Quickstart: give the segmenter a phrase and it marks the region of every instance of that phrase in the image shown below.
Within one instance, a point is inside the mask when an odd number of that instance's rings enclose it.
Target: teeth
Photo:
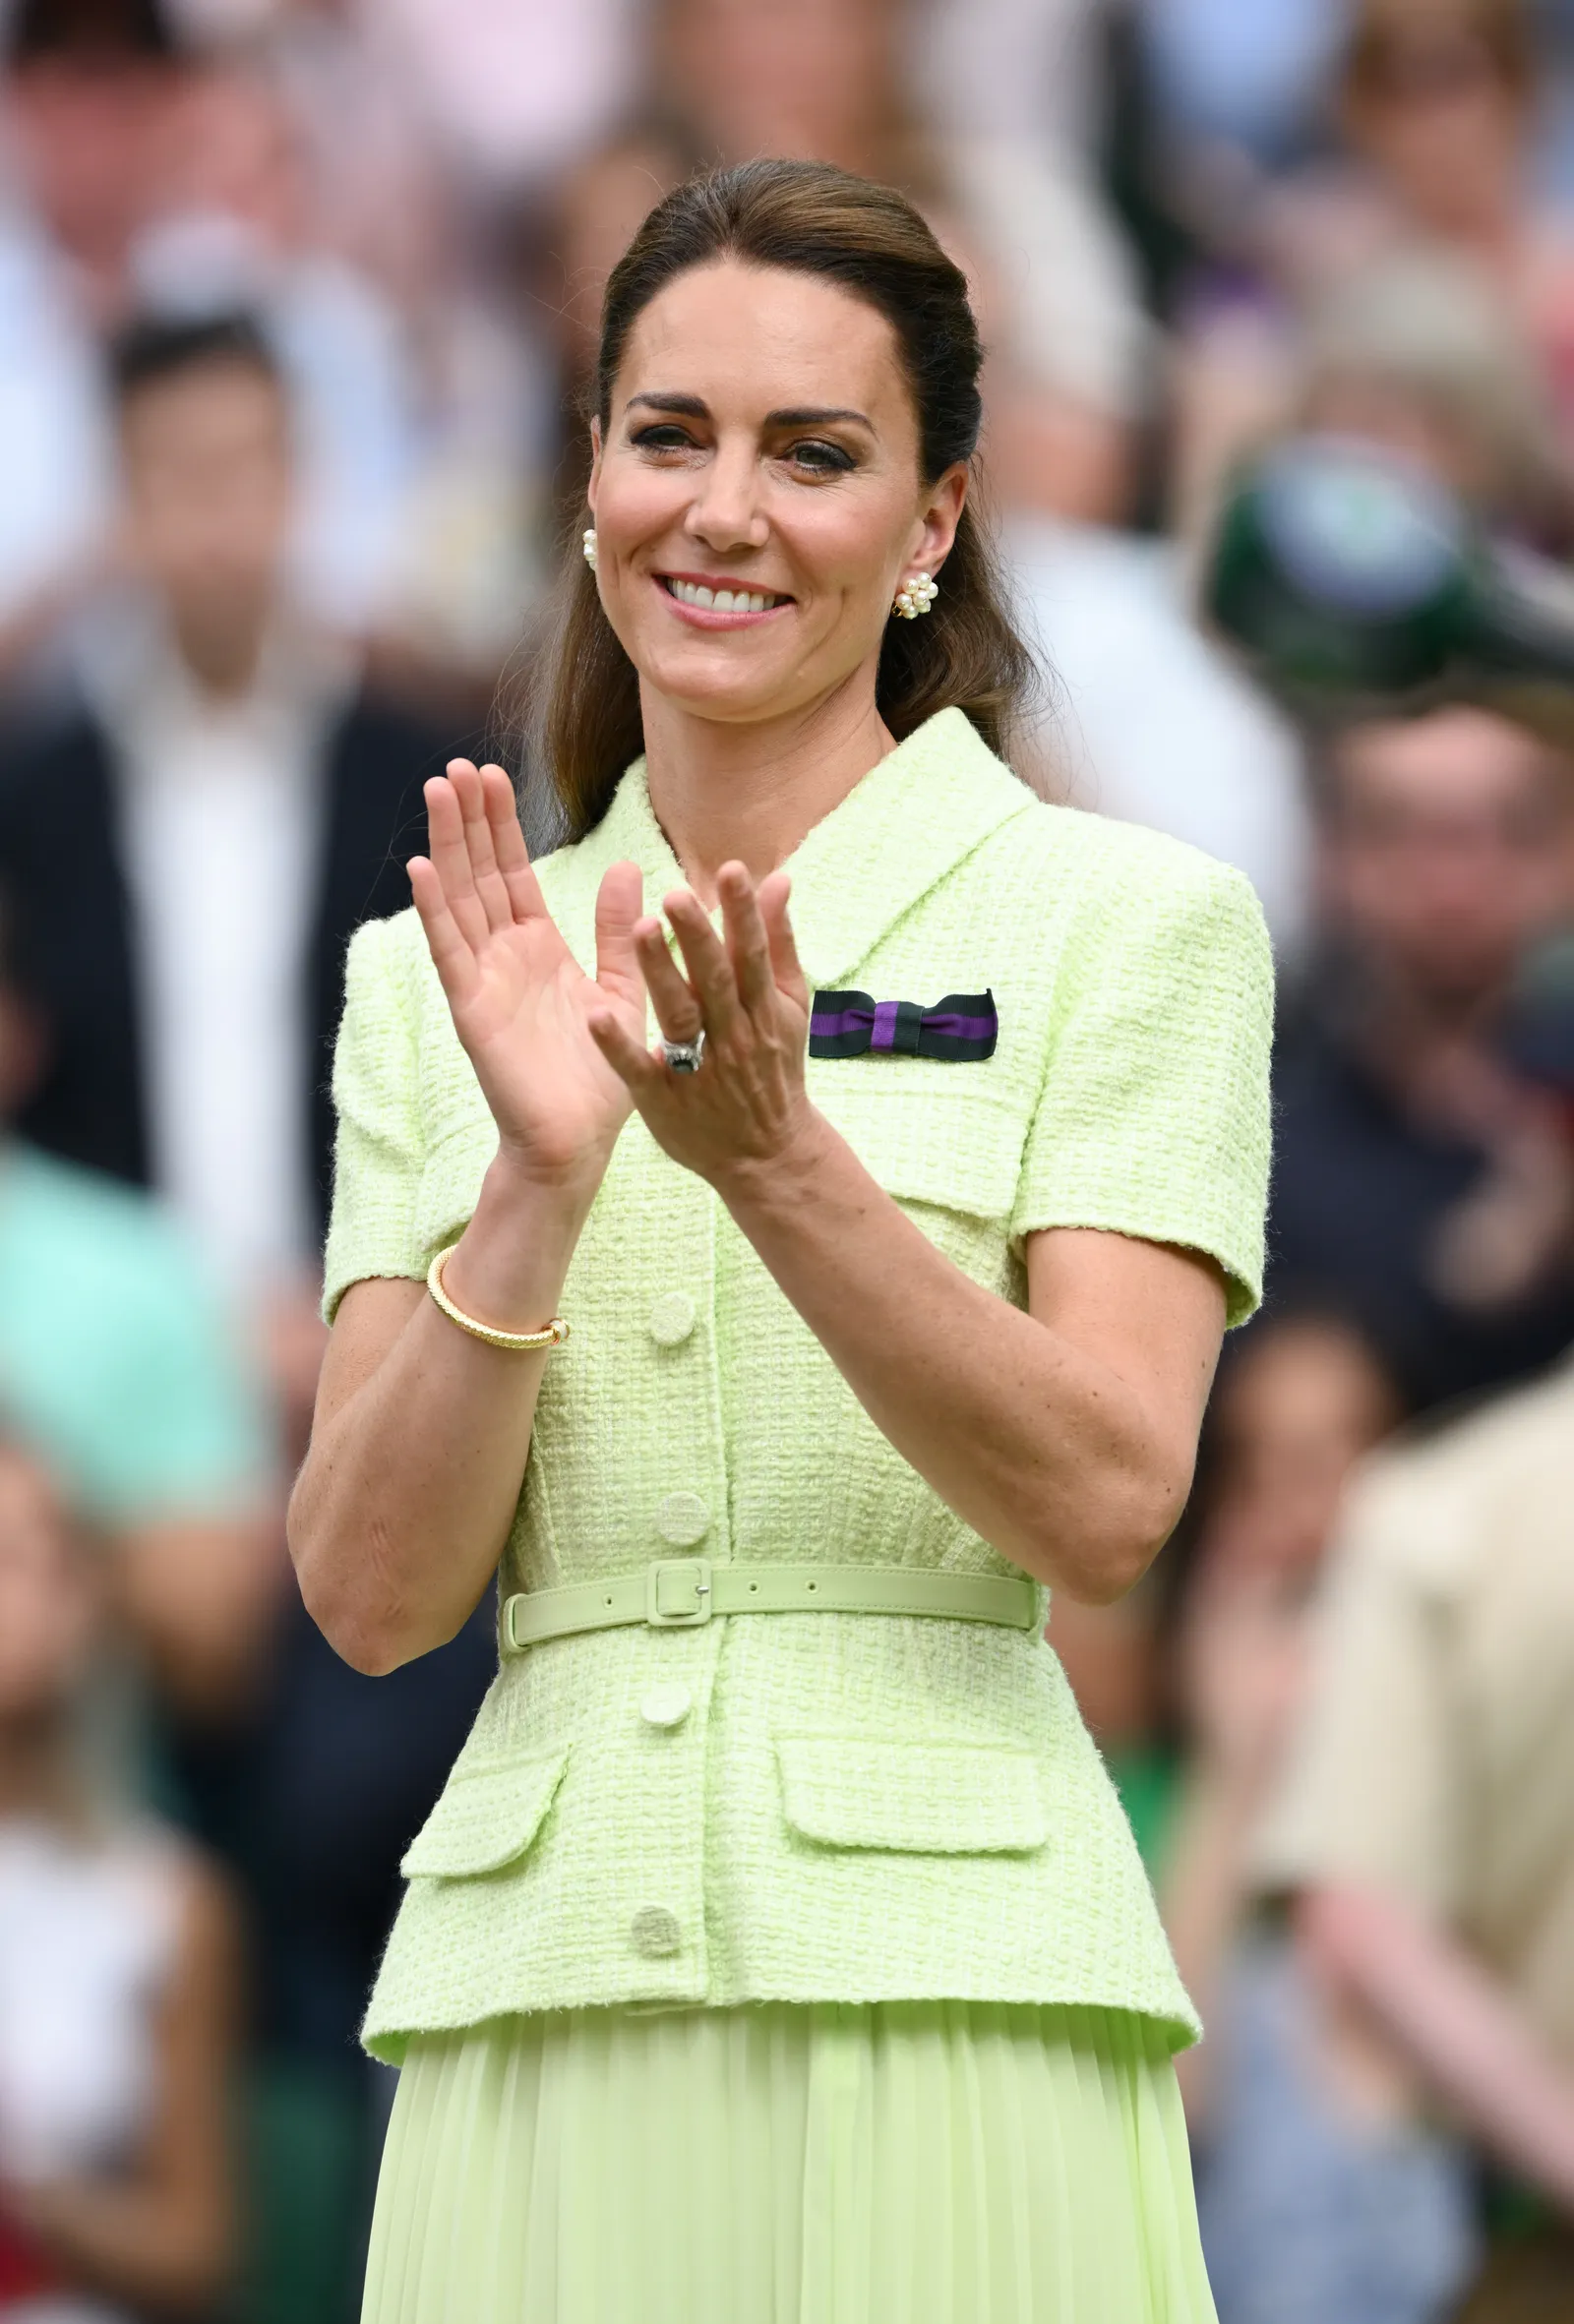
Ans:
[[[707,586],[670,577],[666,583],[672,594],[684,603],[725,613],[746,611],[759,614],[781,601],[774,594],[723,588],[713,590]]]

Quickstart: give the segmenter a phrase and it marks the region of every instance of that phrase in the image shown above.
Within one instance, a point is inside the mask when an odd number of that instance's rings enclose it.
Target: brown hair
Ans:
[[[1467,47],[1476,50],[1504,88],[1521,103],[1532,97],[1536,80],[1537,58],[1522,0],[1361,0],[1347,44],[1340,79],[1345,103],[1359,106],[1387,94],[1396,72],[1411,60]]]
[[[822,163],[764,160],[694,177],[660,201],[608,279],[592,395],[603,429],[609,424],[613,387],[632,328],[644,307],[678,274],[724,258],[821,276],[867,302],[888,321],[896,337],[919,424],[921,468],[926,483],[974,456],[982,419],[979,380],[982,351],[963,277],[914,208],[896,191]],[[941,708],[960,707],[992,749],[1003,748],[1036,677],[1033,660],[1003,608],[990,546],[971,506],[964,507],[935,609],[920,621],[890,621],[879,659],[877,699],[884,724],[899,741]],[[636,674],[605,616],[592,575],[573,554],[538,691],[540,751],[573,837],[582,836],[604,815],[622,771],[643,746]]]

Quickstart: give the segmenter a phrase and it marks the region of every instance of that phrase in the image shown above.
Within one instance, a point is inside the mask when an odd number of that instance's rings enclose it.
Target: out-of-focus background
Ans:
[[[1286,430],[1338,431],[1430,468],[1503,540],[1558,558],[1574,547],[1574,7],[1566,0],[8,0],[0,10],[0,2313],[35,2324],[350,2324],[390,2084],[353,2040],[398,1869],[494,1667],[491,1605],[443,1652],[375,1683],[341,1666],[302,1615],[280,1525],[323,1349],[315,1280],[332,1132],[326,1084],[348,932],[402,906],[424,777],[486,737],[500,681],[523,667],[561,540],[577,534],[586,456],[581,407],[603,276],[650,204],[699,162],[817,155],[903,185],[971,274],[990,348],[984,473],[1021,611],[1056,675],[1030,751],[1033,775],[1087,810],[1156,824],[1242,866],[1260,893],[1282,966],[1270,1300],[1226,1353],[1188,1517],[1151,1578],[1116,1610],[1057,1608],[1051,1629],[1124,1799],[1211,2039],[1181,2066],[1222,2324],[1567,2324],[1574,2294],[1574,766],[1480,706],[1297,728],[1204,635],[1193,615],[1202,547],[1234,464]]]

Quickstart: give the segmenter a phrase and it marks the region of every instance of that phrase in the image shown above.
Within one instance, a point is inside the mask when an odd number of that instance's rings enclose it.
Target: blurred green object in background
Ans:
[[[235,2324],[348,2324],[358,2311],[372,2163],[367,2151],[369,2111],[353,2059],[338,2073],[309,2061],[263,2057],[250,2068],[243,2098],[242,2144],[247,2204],[242,2267],[232,2311]]]

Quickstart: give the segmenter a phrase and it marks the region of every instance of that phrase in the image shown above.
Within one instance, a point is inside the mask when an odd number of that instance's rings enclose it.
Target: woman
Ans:
[[[70,1529],[50,1480],[30,1456],[0,1442],[0,2311],[15,2324],[121,2324],[134,2315],[205,2315],[219,2295],[232,2256],[232,2193],[227,2120],[237,1961],[229,1905],[210,1874],[172,1834],[126,1825],[94,1804],[82,1774],[81,1703],[95,1675],[101,1606],[97,1571]]]
[[[967,499],[980,354],[961,277],[900,196],[819,164],[760,162],[681,188],[654,210],[609,282],[593,428],[588,557],[559,648],[545,745],[575,840],[532,870],[503,772],[456,762],[428,788],[432,853],[410,866],[417,913],[357,936],[336,1074],[341,1145],[326,1284],[334,1333],[291,1530],[306,1601],[342,1653],[382,1671],[451,1636],[502,1562],[504,1665],[448,1790],[405,1860],[411,1884],[370,2007],[368,2045],[403,2064],[373,2237],[369,2319],[1033,2323],[1210,2316],[1170,2054],[1195,2031],[1125,1825],[1042,1633],[1046,1584],[1113,1597],[1149,1562],[1180,1508],[1223,1324],[1254,1302],[1266,1160],[1267,953],[1245,883],[1165,839],[1041,806],[993,753],[1024,673]]]

